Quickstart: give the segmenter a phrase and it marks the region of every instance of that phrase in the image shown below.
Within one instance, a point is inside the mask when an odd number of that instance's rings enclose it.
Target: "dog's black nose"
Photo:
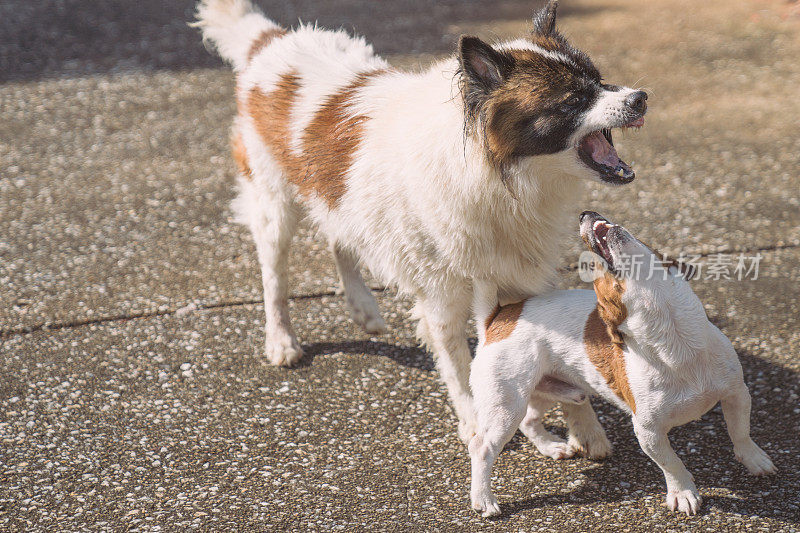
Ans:
[[[590,211],[587,210],[587,211],[582,212],[579,217],[579,222],[582,223],[584,219],[587,215],[594,214],[596,214],[594,212]]]
[[[639,114],[644,114],[647,108],[647,92],[641,91],[636,91],[628,95],[625,100],[625,104],[634,111]]]

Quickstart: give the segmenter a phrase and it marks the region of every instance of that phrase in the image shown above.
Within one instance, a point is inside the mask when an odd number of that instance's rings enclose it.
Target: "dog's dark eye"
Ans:
[[[569,98],[561,103],[560,108],[563,113],[568,113],[585,103],[585,97],[581,95],[574,95]]]
[[[571,97],[564,103],[568,106],[573,107],[578,106],[584,102],[584,97],[579,95],[575,95]]]

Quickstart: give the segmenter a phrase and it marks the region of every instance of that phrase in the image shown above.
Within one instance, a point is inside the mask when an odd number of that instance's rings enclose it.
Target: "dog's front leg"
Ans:
[[[694,515],[701,506],[702,500],[693,481],[693,477],[685,467],[683,463],[671,447],[667,434],[668,428],[655,428],[643,425],[634,418],[634,429],[639,443],[642,449],[661,469],[665,476],[667,488],[666,502],[670,510],[684,512],[688,515]]]
[[[475,432],[475,418],[473,410],[472,399],[468,383],[471,358],[467,336],[467,326],[471,304],[471,292],[466,286],[439,292],[437,297],[427,296],[420,298],[413,312],[419,320],[417,336],[433,353],[437,368],[450,396],[456,414],[459,420],[458,433],[461,440],[467,444]]]
[[[746,385],[742,382],[732,393],[721,400],[721,404],[729,435],[734,445],[734,453],[737,460],[743,463],[752,475],[763,475],[775,473],[777,470],[766,453],[754,443],[750,436],[750,421],[751,399]]]

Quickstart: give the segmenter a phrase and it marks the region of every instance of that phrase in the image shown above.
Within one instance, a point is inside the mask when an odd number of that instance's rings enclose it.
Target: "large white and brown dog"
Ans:
[[[750,437],[750,399],[738,357],[729,340],[708,319],[702,305],[685,278],[691,277],[680,263],[666,261],[620,226],[612,224],[595,212],[581,214],[581,235],[591,250],[601,258],[593,290],[556,291],[487,312],[470,378],[479,429],[468,445],[472,463],[471,507],[488,517],[501,513],[490,486],[492,464],[518,427],[544,455],[561,460],[580,452],[591,457],[605,457],[612,449],[586,396],[599,395],[631,415],[635,434],[643,451],[664,471],[667,487],[668,507],[694,515],[702,502],[693,478],[671,447],[666,433],[672,428],[699,418],[720,401],[735,455],[754,476],[776,472],[772,462]],[[546,431],[540,420],[555,401],[561,401],[570,434],[568,442]],[[653,266],[640,271],[625,266],[635,264]]]
[[[363,39],[305,24],[291,31],[269,20],[247,0],[203,0],[198,6],[198,23],[205,38],[235,70],[238,111],[233,130],[234,155],[239,167],[239,194],[234,206],[240,221],[250,226],[262,270],[266,319],[266,355],[273,364],[292,365],[303,355],[287,315],[287,253],[299,217],[306,213],[328,239],[353,320],[372,333],[386,328],[372,294],[362,281],[358,265],[366,266],[376,277],[414,298],[419,337],[432,351],[460,422],[459,435],[466,441],[475,431],[468,381],[470,358],[467,327],[473,296],[508,301],[543,292],[553,278],[560,256],[559,246],[585,182],[629,183],[635,174],[613,148],[611,128],[642,126],[647,95],[642,91],[606,84],[588,57],[571,46],[555,29],[556,2],[552,1],[534,18],[533,32],[521,39],[490,45],[474,37],[461,37],[457,54],[417,73],[392,69]]]

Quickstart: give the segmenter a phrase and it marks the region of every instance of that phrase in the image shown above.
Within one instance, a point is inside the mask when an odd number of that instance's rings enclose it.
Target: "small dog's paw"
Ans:
[[[501,514],[500,508],[495,496],[490,492],[482,494],[473,494],[471,498],[471,503],[473,510],[480,513],[484,517],[497,516]]]
[[[737,460],[741,462],[748,470],[750,474],[756,476],[773,474],[778,471],[767,454],[759,447],[754,443],[744,452],[735,448],[734,452]]]
[[[566,442],[548,441],[550,442],[542,442],[537,444],[538,451],[547,457],[558,460],[570,458],[574,456],[577,450],[571,446]]]
[[[700,509],[702,503],[702,499],[695,487],[683,490],[672,490],[668,491],[666,499],[666,504],[671,510],[686,513],[688,516],[693,515]]]
[[[592,459],[601,459],[610,455],[612,451],[612,446],[604,431],[601,429],[588,434],[579,435],[569,434],[568,444],[574,451],[583,456]]]
[[[459,420],[458,429],[457,429],[459,438],[465,445],[469,445],[469,443],[473,436],[476,434],[477,428],[476,424],[474,420]]]
[[[278,339],[267,339],[265,351],[267,358],[272,365],[281,366],[291,366],[298,362],[303,357],[303,352],[297,340],[290,334]]]

